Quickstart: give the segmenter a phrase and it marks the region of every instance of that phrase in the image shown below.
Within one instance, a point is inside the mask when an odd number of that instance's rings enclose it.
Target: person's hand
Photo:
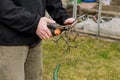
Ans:
[[[47,23],[51,23],[49,24],[55,23],[55,21],[50,19],[46,17],[42,17],[40,20],[36,30],[36,34],[42,39],[46,39],[52,37],[52,35],[50,31],[47,26]]]
[[[66,25],[72,24],[75,20],[74,18],[69,18],[65,20],[64,23]]]

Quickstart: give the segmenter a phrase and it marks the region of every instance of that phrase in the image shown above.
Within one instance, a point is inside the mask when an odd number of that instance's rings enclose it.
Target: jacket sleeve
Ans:
[[[39,21],[40,17],[39,15],[30,13],[30,12],[25,10],[24,8],[16,6],[12,1],[13,0],[0,0],[0,23],[11,29],[12,29],[18,32],[23,32],[29,34],[35,34],[36,29]]]
[[[51,17],[58,23],[62,25],[64,25],[64,21],[71,16],[68,16],[66,11],[64,7],[63,9],[62,1],[60,0],[45,0],[47,1],[46,4],[46,8]]]

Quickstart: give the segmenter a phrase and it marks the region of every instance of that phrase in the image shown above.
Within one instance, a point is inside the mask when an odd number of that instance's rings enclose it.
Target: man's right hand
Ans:
[[[42,39],[46,39],[52,37],[52,35],[50,31],[47,26],[47,22],[48,23],[52,24],[56,22],[55,21],[50,19],[46,17],[42,17],[40,20],[36,30],[36,34]]]

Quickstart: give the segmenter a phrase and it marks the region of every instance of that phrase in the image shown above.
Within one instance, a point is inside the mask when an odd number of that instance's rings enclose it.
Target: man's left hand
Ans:
[[[65,20],[64,23],[66,25],[72,24],[75,20],[74,18],[69,18]]]

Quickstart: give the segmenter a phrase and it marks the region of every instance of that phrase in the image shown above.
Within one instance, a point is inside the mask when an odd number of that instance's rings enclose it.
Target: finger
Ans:
[[[51,38],[53,36],[51,32],[48,28],[47,28],[43,30],[42,34],[47,40],[47,38]]]
[[[47,26],[46,33],[49,37],[52,37],[52,34],[49,28]]]
[[[40,38],[43,39],[47,39],[50,38],[45,36],[45,35],[40,35]]]
[[[42,39],[45,39],[45,37],[43,33],[41,31],[38,36]]]
[[[50,38],[50,37],[44,30],[44,33],[41,33],[43,38],[46,39]]]
[[[73,18],[69,18],[65,20],[64,24],[71,24],[76,20]]]
[[[42,28],[40,32],[41,32],[42,35],[46,36],[46,38],[48,38],[52,37],[52,34],[50,30],[47,26],[44,26],[44,28]]]
[[[49,29],[47,27],[45,28],[40,30],[39,33],[38,33],[40,38],[42,39],[46,39],[52,37],[52,35]]]
[[[54,20],[47,18],[46,19],[47,23],[56,23]]]

